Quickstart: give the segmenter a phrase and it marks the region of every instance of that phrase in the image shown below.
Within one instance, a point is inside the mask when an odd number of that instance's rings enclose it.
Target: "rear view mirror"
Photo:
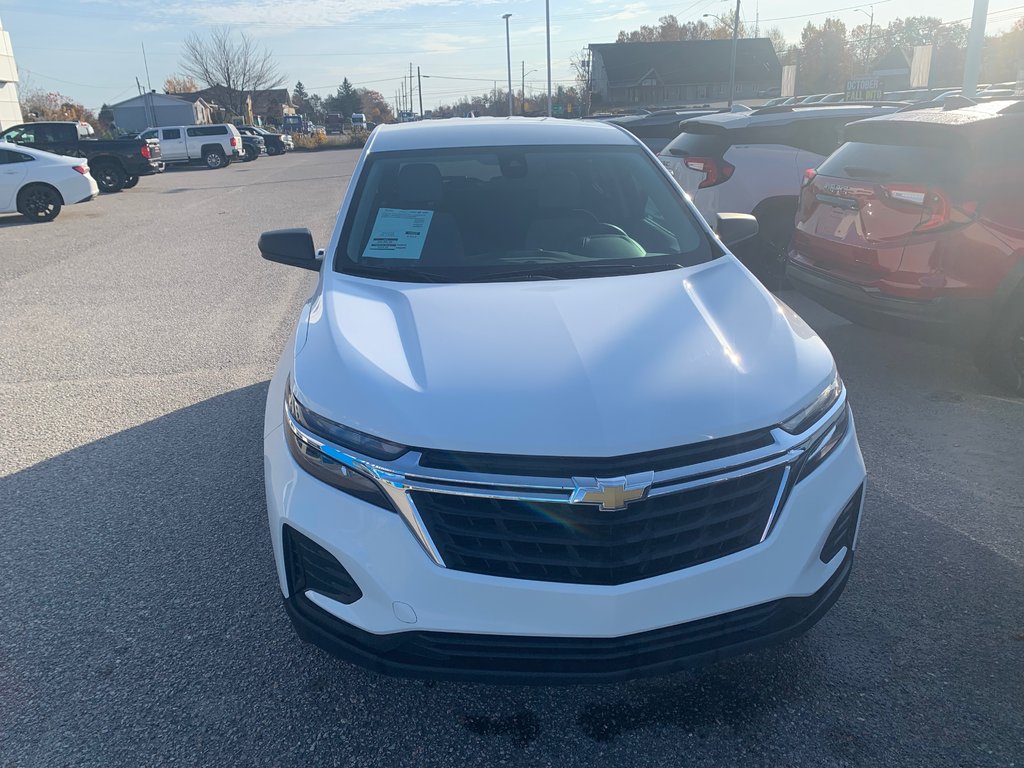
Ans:
[[[757,220],[753,215],[736,213],[719,213],[717,217],[717,221],[715,229],[722,242],[728,247],[732,247],[757,235],[759,229]]]
[[[274,262],[316,271],[320,270],[322,262],[317,256],[312,236],[308,229],[301,228],[266,231],[259,238],[258,247],[263,258]]]

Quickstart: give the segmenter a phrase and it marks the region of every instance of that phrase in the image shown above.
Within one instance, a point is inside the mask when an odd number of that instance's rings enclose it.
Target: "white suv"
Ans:
[[[760,227],[758,237],[740,252],[745,262],[763,279],[776,277],[782,273],[796,214],[801,184],[806,170],[815,168],[839,146],[843,128],[850,122],[895,111],[900,105],[838,104],[770,107],[744,113],[723,113],[683,121],[680,125],[682,132],[658,155],[706,219],[713,221],[716,214],[723,211],[749,213],[756,217]]]
[[[140,134],[140,138],[156,138],[160,140],[161,160],[167,164],[205,164],[208,168],[215,169],[225,167],[235,160],[241,160],[244,154],[243,142],[237,127],[231,124],[210,124],[208,125],[192,125],[152,128]]]
[[[265,415],[264,466],[270,533],[286,607],[301,637],[372,669],[403,675],[522,681],[607,680],[654,674],[748,650],[807,630],[838,597],[850,572],[866,477],[844,388],[827,347],[801,319],[767,292],[723,245],[757,231],[752,216],[720,216],[718,239],[651,154],[629,133],[600,122],[486,118],[380,126],[362,152],[327,248],[318,254],[308,229],[266,232],[259,241],[265,259],[318,271],[317,287],[304,307],[270,384]]]

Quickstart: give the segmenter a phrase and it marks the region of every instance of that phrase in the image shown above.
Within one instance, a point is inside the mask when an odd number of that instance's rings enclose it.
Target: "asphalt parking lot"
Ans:
[[[850,391],[869,475],[868,495],[855,571],[840,603],[809,634],[784,646],[672,677],[593,687],[523,688],[394,680],[364,672],[297,641],[281,605],[267,531],[262,475],[262,414],[267,382],[314,275],[261,261],[255,247],[260,230],[308,226],[323,245],[358,154],[339,151],[268,158],[218,171],[178,170],[143,179],[135,189],[67,208],[52,225],[23,225],[18,217],[0,216],[0,713],[0,766],[274,765],[409,766],[1024,766],[1024,401],[1001,396],[959,351],[885,336],[849,324],[792,294],[783,295],[829,342]]]

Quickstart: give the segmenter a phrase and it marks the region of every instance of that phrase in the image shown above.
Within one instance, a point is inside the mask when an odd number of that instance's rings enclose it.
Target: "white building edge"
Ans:
[[[0,129],[5,129],[23,121],[17,90],[18,73],[10,37],[8,33],[4,30],[0,19]]]

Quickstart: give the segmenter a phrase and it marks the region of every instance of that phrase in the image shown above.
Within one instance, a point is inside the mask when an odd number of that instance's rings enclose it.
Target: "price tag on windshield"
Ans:
[[[426,236],[432,219],[433,212],[428,210],[413,210],[386,208],[380,208],[378,212],[369,240],[361,257],[366,258],[401,259],[420,260]]]

